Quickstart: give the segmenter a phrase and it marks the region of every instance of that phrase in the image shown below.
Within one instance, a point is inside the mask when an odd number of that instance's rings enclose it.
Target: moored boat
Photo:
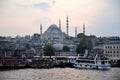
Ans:
[[[107,70],[111,68],[110,61],[107,57],[104,56],[103,51],[102,49],[96,49],[93,51],[94,52],[88,55],[88,51],[85,52],[84,56],[77,56],[77,57],[74,62],[73,65],[74,67],[79,68],[93,69],[102,69],[103,71],[103,69]]]
[[[100,55],[96,54],[94,58],[89,58],[91,57],[87,58],[89,57],[86,58],[78,56],[75,60],[73,64],[74,67],[79,68],[92,69],[96,69],[107,70],[111,68],[110,63],[109,64],[110,60],[108,58],[104,57],[100,57]]]

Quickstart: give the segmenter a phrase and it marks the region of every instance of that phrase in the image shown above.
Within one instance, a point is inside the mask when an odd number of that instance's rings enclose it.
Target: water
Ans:
[[[44,69],[34,69],[28,68],[30,69],[22,69],[12,70],[0,71],[0,80],[120,80],[120,68],[113,68],[109,70],[94,70],[84,69],[68,68],[60,68]]]

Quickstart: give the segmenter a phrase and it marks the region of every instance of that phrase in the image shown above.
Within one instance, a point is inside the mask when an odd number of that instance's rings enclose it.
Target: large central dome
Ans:
[[[52,39],[64,39],[65,38],[65,34],[60,30],[62,29],[59,29],[57,25],[53,24],[51,25],[50,26],[46,31],[45,31],[43,35],[45,38]]]
[[[58,25],[53,24],[51,25],[50,26],[47,30],[48,31],[55,31],[53,30],[62,31],[56,26]]]

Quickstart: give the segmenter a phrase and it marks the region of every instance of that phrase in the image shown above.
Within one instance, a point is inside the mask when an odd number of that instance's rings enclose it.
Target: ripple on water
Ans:
[[[28,68],[30,69],[24,69],[14,70],[0,71],[0,80],[120,80],[120,69],[118,68],[113,68],[110,70],[103,70],[105,71],[99,70],[95,70],[83,69],[67,68],[60,68],[44,69],[34,69]]]

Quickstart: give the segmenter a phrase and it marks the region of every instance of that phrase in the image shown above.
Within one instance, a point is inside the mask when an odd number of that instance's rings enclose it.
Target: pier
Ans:
[[[35,56],[31,59],[26,59],[20,58],[22,59],[14,58],[1,58],[0,61],[0,67],[3,68],[46,68],[61,67],[73,67],[72,62],[73,64],[73,62],[76,57],[77,56],[45,56],[41,57],[39,56]]]

